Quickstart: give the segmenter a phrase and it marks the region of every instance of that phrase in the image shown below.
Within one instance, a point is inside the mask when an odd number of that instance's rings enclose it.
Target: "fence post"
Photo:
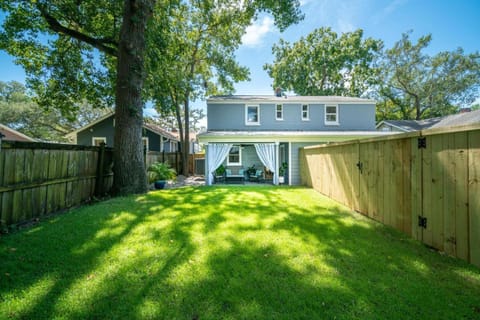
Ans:
[[[95,188],[95,196],[99,196],[103,195],[104,191],[104,170],[105,148],[105,144],[106,143],[102,142],[99,147],[98,154],[99,152],[97,167],[97,172]]]

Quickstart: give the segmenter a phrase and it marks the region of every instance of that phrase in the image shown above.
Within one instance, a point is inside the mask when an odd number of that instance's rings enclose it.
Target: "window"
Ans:
[[[283,105],[281,104],[277,104],[276,107],[276,120],[283,120]]]
[[[241,147],[239,146],[232,146],[232,147],[230,150],[227,160],[227,165],[241,165]]]
[[[246,125],[259,125],[260,123],[260,117],[259,106],[257,105],[247,105],[246,108],[246,116],[245,121]]]
[[[148,138],[146,137],[142,137],[143,147],[144,145],[144,151],[145,149],[148,153],[149,149],[149,145]]]
[[[302,104],[302,120],[309,120],[309,105],[304,104],[303,106]]]
[[[106,137],[93,137],[92,140],[92,146],[100,146],[101,143],[105,143],[106,145]]]
[[[169,152],[176,152],[177,150],[177,142],[175,141],[170,141],[170,148]]]
[[[325,105],[325,124],[328,125],[338,125],[338,106],[336,105]]]

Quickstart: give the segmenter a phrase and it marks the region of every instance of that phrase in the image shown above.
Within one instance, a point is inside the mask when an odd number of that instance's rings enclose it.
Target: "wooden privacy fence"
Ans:
[[[146,168],[147,168],[152,164],[156,162],[167,162],[172,168],[176,170],[176,172],[180,172],[180,171],[182,167],[182,158],[181,153],[177,152],[173,152],[169,153],[166,152],[148,151],[145,158]]]
[[[152,163],[159,162],[168,162],[171,167],[175,169],[177,173],[181,172],[182,168],[182,156],[180,152],[174,152],[170,153],[162,152],[149,151],[146,155],[146,167],[148,168]],[[188,158],[188,174],[197,174],[196,161],[197,159],[204,158],[204,154],[190,154]]]
[[[365,215],[395,228],[432,247],[480,266],[480,125],[442,129],[434,129],[385,137],[319,146],[305,147],[301,152],[301,178],[303,183]]]
[[[50,213],[77,205],[90,199],[95,195],[100,196],[110,192],[113,180],[112,165],[112,149],[104,147],[92,147],[73,145],[2,141],[0,155],[0,231],[5,230],[7,226],[41,217]]]

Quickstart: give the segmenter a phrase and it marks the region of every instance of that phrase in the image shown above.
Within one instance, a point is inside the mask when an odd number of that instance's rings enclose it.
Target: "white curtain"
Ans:
[[[276,174],[276,157],[275,144],[271,143],[269,144],[254,144],[257,154],[262,162],[269,170],[273,172],[273,184],[278,184],[278,174]]]
[[[227,156],[233,144],[208,144],[207,147],[207,180],[206,182],[208,186],[212,184],[213,175],[215,171],[223,162]]]

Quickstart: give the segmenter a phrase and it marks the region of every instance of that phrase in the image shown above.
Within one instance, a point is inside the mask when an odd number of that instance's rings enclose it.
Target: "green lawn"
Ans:
[[[480,270],[461,261],[441,255],[391,229],[371,221],[320,195],[311,189],[239,186],[186,188],[153,192],[143,196],[119,198],[84,207],[42,222],[35,227],[0,238],[0,319],[334,319],[480,319]]]

